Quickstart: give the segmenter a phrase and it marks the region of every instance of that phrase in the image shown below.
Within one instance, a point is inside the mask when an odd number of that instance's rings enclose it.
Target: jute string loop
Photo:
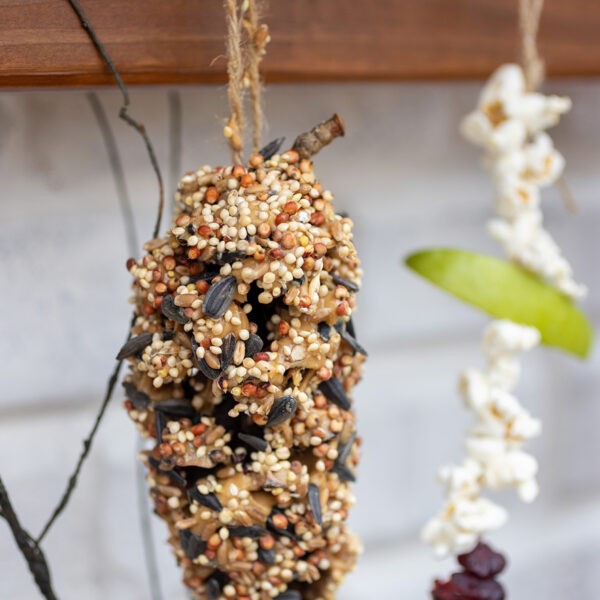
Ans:
[[[244,105],[247,89],[250,93],[253,135],[253,150],[258,151],[263,120],[261,101],[261,87],[259,65],[266,52],[266,46],[269,40],[268,26],[259,23],[260,15],[259,4],[260,0],[225,0],[225,6],[227,26],[228,94],[231,114],[224,132],[229,142],[234,163],[242,163],[243,142],[245,125]]]
[[[545,77],[545,64],[538,51],[537,44],[537,37],[544,0],[519,0],[519,23],[521,35],[521,45],[523,69],[527,88],[528,91],[534,91],[539,88]],[[575,213],[578,209],[576,202],[569,189],[563,174],[556,183],[565,205],[570,212]]]
[[[544,62],[539,54],[537,46],[537,37],[540,18],[544,2],[544,0],[520,0],[519,5],[519,22],[521,34],[521,43],[523,67],[528,91],[532,91],[538,88],[544,80],[545,74],[545,67]]]

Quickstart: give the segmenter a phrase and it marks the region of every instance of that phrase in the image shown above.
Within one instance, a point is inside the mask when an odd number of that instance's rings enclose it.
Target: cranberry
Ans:
[[[433,600],[456,600],[457,596],[455,593],[455,588],[452,582],[443,582],[439,580],[436,580],[432,594]]]
[[[466,573],[457,573],[452,576],[451,581],[455,588],[457,594],[456,598],[462,600],[505,600],[505,595],[504,590],[500,584],[494,580],[488,579],[480,579],[473,575]]]
[[[479,543],[472,552],[458,556],[458,561],[465,570],[454,574],[448,582],[436,580],[432,594],[433,600],[505,600],[505,593],[503,587],[492,578],[506,567],[506,561],[502,555],[493,551],[487,544]]]
[[[473,551],[467,554],[459,555],[458,561],[465,571],[483,579],[487,579],[493,577],[505,569],[506,561],[502,555],[494,551],[484,543],[479,543]]]

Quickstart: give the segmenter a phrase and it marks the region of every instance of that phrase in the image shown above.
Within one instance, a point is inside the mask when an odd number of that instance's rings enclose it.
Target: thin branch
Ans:
[[[7,522],[12,532],[14,538],[27,563],[42,596],[48,600],[58,600],[54,592],[51,583],[50,573],[45,556],[39,545],[21,525],[12,505],[6,487],[0,477],[0,514]]]
[[[91,450],[94,438],[110,401],[122,367],[123,359],[116,364],[108,381],[104,397],[91,430],[83,444],[83,448],[76,465],[59,502],[36,540],[21,525],[10,501],[8,493],[0,477],[0,516],[6,520],[17,544],[27,563],[41,594],[48,600],[58,600],[52,588],[49,568],[40,544],[56,520],[65,509],[76,486],[83,465]],[[113,62],[95,33],[77,0],[68,1],[78,16],[84,28],[103,59],[109,67],[123,96],[123,104],[118,115],[142,136],[158,181],[159,197],[157,215],[153,236],[157,238],[160,227],[164,202],[164,190],[162,177],[154,149],[143,125],[131,117],[127,112],[130,100],[127,90]],[[106,146],[117,189],[129,245],[134,254],[137,249],[137,242],[131,206],[127,190],[122,166],[113,135],[104,112],[100,103],[94,94],[89,94],[88,98],[98,121]],[[153,598],[160,598],[160,592],[154,583],[159,578],[150,574]],[[128,328],[128,340],[136,318],[135,311]],[[155,558],[149,569],[156,568]]]
[[[114,135],[101,102],[95,92],[88,92],[87,98],[96,118],[107,152],[110,166],[116,188],[117,195],[125,228],[126,238],[130,257],[136,256],[139,246],[135,227],[133,211],[130,198],[127,187],[122,163]]]
[[[136,483],[138,507],[146,568],[149,581],[151,596],[152,600],[162,600],[162,595],[158,568],[149,515],[147,490],[144,464],[138,458],[139,451],[144,449],[142,437],[138,437],[137,441],[136,456]]]
[[[134,216],[127,188],[125,176],[119,151],[105,112],[100,101],[94,92],[90,92],[88,96],[92,109],[97,119],[107,151],[112,174],[115,184],[125,228],[125,233],[130,255],[135,256],[139,249],[135,228]],[[137,497],[145,560],[152,600],[162,600],[157,563],[150,525],[144,474],[144,466],[136,459],[136,479]],[[140,437],[139,443],[140,447],[142,442]]]
[[[317,125],[311,130],[298,136],[295,141],[293,146],[293,150],[297,151],[301,159],[309,159],[323,148],[332,142],[336,138],[345,135],[345,124],[342,118],[336,113],[329,119]]]
[[[94,45],[114,76],[118,86],[123,96],[123,104],[119,112],[119,117],[129,124],[142,136],[148,152],[152,166],[158,180],[159,192],[159,196],[157,216],[153,233],[153,237],[158,237],[160,229],[164,203],[164,186],[162,177],[154,149],[143,124],[137,121],[129,115],[127,111],[130,103],[128,91],[114,63],[96,34],[78,1],[79,0],[68,0],[70,4],[78,16],[84,29],[85,29]]]
[[[182,108],[181,97],[178,91],[173,91],[168,94],[169,108],[169,185],[169,191],[171,202],[173,202],[173,196],[177,188],[177,183],[181,177],[182,147]]]
[[[83,443],[83,449],[80,455],[75,468],[69,479],[65,490],[62,495],[61,499],[43,528],[36,541],[39,545],[57,518],[64,510],[77,484],[79,475],[82,467],[91,449],[93,441],[105,412],[110,401],[122,367],[123,360],[117,361],[117,363],[108,381],[106,391],[92,428],[88,436]],[[131,328],[135,322],[136,316],[134,312],[129,325],[127,339],[131,338]]]

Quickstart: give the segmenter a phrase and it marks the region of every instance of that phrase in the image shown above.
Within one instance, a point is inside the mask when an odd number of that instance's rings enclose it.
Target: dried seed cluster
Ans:
[[[142,261],[128,260],[127,269],[132,273],[136,315],[131,338],[118,355],[130,359],[130,372],[125,383],[127,411],[142,434],[156,443],[145,455],[156,512],[168,523],[173,550],[184,571],[184,581],[197,599],[282,600],[330,600],[356,558],[360,544],[344,525],[353,500],[351,489],[359,448],[350,392],[359,379],[365,352],[355,338],[351,318],[362,273],[352,239],[352,221],[334,213],[331,194],[315,179],[312,162],[293,150],[269,156],[272,149],[251,156],[248,166],[203,167],[180,180],[172,227],[165,237],[148,241]]]

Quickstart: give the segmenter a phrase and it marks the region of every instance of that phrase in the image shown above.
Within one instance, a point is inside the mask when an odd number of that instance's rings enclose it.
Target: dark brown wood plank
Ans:
[[[486,76],[499,63],[518,59],[516,0],[271,0],[266,15],[273,36],[263,70],[268,82],[364,80],[403,80],[433,78],[469,78]],[[167,84],[224,82],[224,19],[221,0],[79,0],[128,84]],[[112,77],[87,38],[67,0],[0,0],[0,87],[51,86],[87,86],[113,84]],[[589,0],[546,0],[540,35],[540,46],[551,76],[600,76],[600,2]]]

